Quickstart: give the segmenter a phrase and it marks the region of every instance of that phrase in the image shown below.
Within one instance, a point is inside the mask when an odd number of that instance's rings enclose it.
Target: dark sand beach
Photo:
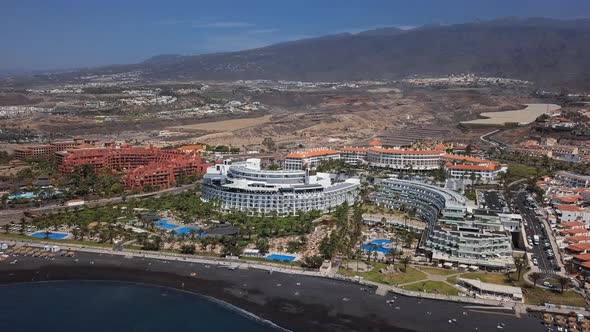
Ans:
[[[390,294],[384,296],[376,295],[373,290],[357,284],[331,279],[265,271],[251,268],[233,270],[213,264],[203,264],[142,258],[127,258],[105,254],[79,253],[74,258],[58,257],[54,260],[19,256],[17,264],[8,264],[9,259],[0,263],[0,284],[24,282],[65,280],[98,280],[143,283],[175,288],[207,296],[224,301],[289,330],[296,331],[485,331],[498,330],[498,324],[503,323],[505,331],[545,331],[542,321],[534,314],[517,317],[513,313],[490,310],[470,310],[468,305],[460,303],[414,298]]]

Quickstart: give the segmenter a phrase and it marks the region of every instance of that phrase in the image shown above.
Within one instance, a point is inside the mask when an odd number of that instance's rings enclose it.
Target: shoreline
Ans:
[[[540,331],[543,326],[537,315],[529,314],[519,318],[507,313],[501,316],[491,310],[470,311],[467,304],[389,294],[383,296],[375,294],[365,286],[345,281],[318,277],[266,271],[253,268],[232,270],[220,265],[174,261],[165,261],[147,258],[127,258],[114,255],[77,252],[75,258],[58,257],[53,261],[30,257],[18,257],[19,262],[12,266],[5,261],[0,264],[0,284],[8,284],[50,281],[109,281],[126,282],[172,288],[221,301],[246,313],[290,331],[300,331],[308,329],[314,331],[431,331],[482,330],[495,329],[499,321],[513,327]],[[448,323],[452,319],[457,319],[455,323]],[[394,301],[393,305],[385,302]]]
[[[185,289],[175,287],[171,287],[158,284],[147,283],[136,281],[108,280],[97,280],[73,279],[67,280],[45,280],[14,282],[4,283],[0,282],[0,291],[2,287],[16,285],[14,286],[37,284],[66,284],[71,282],[82,283],[97,283],[131,285],[141,287],[157,288],[189,294],[192,296],[197,296],[213,303],[225,309],[229,310],[249,319],[256,321],[263,325],[271,327],[284,332],[293,332],[276,324],[271,321],[258,316],[252,313],[225,301]]]

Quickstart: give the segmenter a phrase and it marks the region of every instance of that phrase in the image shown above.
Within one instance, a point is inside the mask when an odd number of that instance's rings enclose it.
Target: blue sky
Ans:
[[[0,7],[0,69],[37,70],[138,62],[157,54],[195,54],[239,50],[267,45],[277,42],[344,32],[355,32],[383,26],[410,27],[434,23],[449,24],[511,16],[537,16],[572,19],[590,17],[590,0],[317,0],[210,0],[206,1],[156,0],[2,0]]]

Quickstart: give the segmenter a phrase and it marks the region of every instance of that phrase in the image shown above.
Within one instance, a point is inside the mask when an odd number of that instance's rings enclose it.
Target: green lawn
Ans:
[[[424,272],[431,274],[436,275],[446,276],[461,273],[458,271],[454,270],[435,267],[418,266],[418,270],[419,269]]]
[[[367,280],[384,284],[395,285],[413,282],[426,279],[428,275],[408,265],[406,272],[393,273],[388,275],[380,273],[380,269],[385,268],[387,264],[381,263],[373,263],[374,268],[368,272],[357,272],[343,268],[339,269],[340,274],[352,277],[356,276],[360,276]],[[403,269],[403,266],[395,264],[398,269]]]
[[[501,273],[487,272],[469,272],[458,275],[457,277],[468,279],[478,279],[482,282],[485,282],[495,284],[513,286],[523,286],[527,284],[522,279],[525,273],[524,270],[521,274],[519,281],[516,281],[517,277],[516,273],[511,273],[512,281],[509,281],[505,274]],[[454,283],[456,279],[455,277],[451,277],[446,280],[450,283]]]
[[[401,288],[412,291],[423,291],[423,292],[440,294],[449,295],[458,295],[459,291],[455,288],[443,282],[433,281],[426,281],[422,282],[418,282],[403,286]]]
[[[525,303],[529,304],[540,305],[547,303],[566,305],[581,307],[586,307],[586,302],[583,297],[583,296],[573,291],[566,291],[562,294],[558,291],[552,291],[543,289],[539,287],[534,288],[530,288],[526,287],[523,291],[525,299]]]

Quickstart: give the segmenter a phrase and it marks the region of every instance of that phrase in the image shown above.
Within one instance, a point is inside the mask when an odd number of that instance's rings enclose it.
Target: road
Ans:
[[[64,209],[65,205],[56,204],[52,204],[35,208],[19,209],[8,209],[0,210],[0,226],[11,222],[18,222],[25,212],[46,212],[55,210]],[[176,194],[193,188],[199,184],[197,183],[164,189],[156,192],[146,193],[126,196],[126,199],[147,197],[152,196],[156,197],[165,194]],[[86,202],[85,207],[92,207],[122,202],[125,199],[123,195],[117,197],[105,198]]]
[[[501,149],[505,149],[507,147],[506,144],[499,142],[493,139],[492,136],[497,133],[501,131],[501,130],[498,129],[488,133],[481,136],[480,135],[480,140],[481,140],[486,143],[499,148]]]
[[[541,222],[535,213],[535,209],[527,203],[527,192],[522,191],[517,193],[516,198],[516,204],[518,211],[526,222],[525,228],[526,236],[534,239],[534,235],[538,235],[540,239],[538,245],[533,243],[532,250],[533,257],[537,259],[539,272],[543,275],[541,282],[556,277],[555,268],[557,264],[555,260],[559,258],[557,257],[551,261],[545,253],[544,244],[545,242],[549,242],[549,239],[543,234]]]

